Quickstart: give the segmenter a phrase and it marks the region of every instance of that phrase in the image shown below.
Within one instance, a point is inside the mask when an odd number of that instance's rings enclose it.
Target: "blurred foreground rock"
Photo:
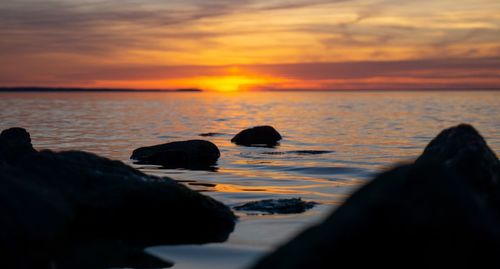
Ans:
[[[58,268],[88,268],[133,267],[145,261],[141,268],[166,267],[170,265],[144,254],[141,249],[146,246],[162,244],[193,244],[225,241],[235,226],[235,217],[230,209],[221,203],[188,188],[168,178],[160,178],[147,175],[118,161],[110,160],[90,153],[74,151],[56,153],[49,151],[38,152],[32,148],[28,133],[24,129],[16,128],[4,131],[0,137],[0,250],[5,255],[0,261],[0,268],[50,268],[52,263]]]
[[[277,145],[278,141],[282,139],[282,137],[273,127],[269,126],[257,126],[252,128],[246,129],[242,131],[232,138],[230,141],[238,145],[249,146],[263,146],[272,147]]]
[[[500,264],[500,164],[498,158],[475,129],[468,125],[460,125],[441,132],[426,148],[421,156],[412,164],[402,165],[380,175],[352,195],[349,199],[321,224],[311,227],[258,263],[254,269],[343,268],[349,267],[356,268],[363,266],[390,268],[498,268]]]

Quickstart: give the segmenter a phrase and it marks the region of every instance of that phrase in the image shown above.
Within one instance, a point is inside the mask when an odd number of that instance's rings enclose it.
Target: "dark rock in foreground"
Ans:
[[[270,147],[278,145],[278,141],[282,139],[281,135],[271,126],[257,126],[252,128],[246,129],[242,131],[230,140],[237,145],[250,146],[266,146]]]
[[[120,268],[155,269],[172,267],[173,263],[161,260],[146,253],[139,247],[130,246],[118,241],[100,241],[84,240],[76,242],[70,242],[56,259],[56,264],[57,268],[79,269],[114,268]]]
[[[414,164],[402,165],[378,176],[371,182],[355,193],[324,222],[308,229],[257,264],[254,269],[281,268],[357,268],[363,266],[391,268],[498,268],[500,264],[500,164],[498,159],[475,129],[468,125],[460,125],[444,131],[430,143]]]
[[[25,131],[16,130],[20,139],[2,139],[2,158],[9,161],[0,165],[0,252],[7,255],[0,262],[0,268],[49,268],[49,263],[53,262],[61,268],[71,260],[66,257],[68,252],[73,256],[87,259],[80,264],[92,264],[92,269],[125,266],[127,262],[138,263],[142,261],[158,266],[158,262],[134,249],[157,244],[193,244],[225,241],[234,228],[235,216],[228,207],[169,178],[160,178],[147,175],[118,161],[110,160],[90,153],[74,151],[56,153],[49,151],[38,152],[31,147]],[[82,244],[100,246],[118,244],[123,247],[106,248],[117,250],[112,253],[103,253],[87,248],[78,247]],[[73,261],[67,268],[77,268],[78,262]],[[10,151],[11,147],[24,149],[19,151]],[[111,260],[102,261],[99,259],[106,256]],[[7,141],[15,141],[11,145]]]
[[[161,165],[170,168],[194,168],[209,167],[215,164],[220,156],[220,152],[216,145],[208,141],[202,140],[190,140],[188,141],[181,141],[146,147],[139,148],[133,151],[131,159],[136,160],[142,164],[146,164]]]
[[[25,129],[21,128],[12,128],[4,130],[0,133],[0,164],[5,163],[12,163],[16,161],[19,157],[24,155],[36,152],[33,148],[31,143],[31,139],[29,133]]]
[[[85,238],[111,239],[122,240],[143,245],[187,243],[198,243],[218,241],[224,241],[234,226],[234,216],[227,207],[209,197],[197,193],[169,178],[159,178],[147,175],[118,161],[113,161],[90,153],[74,151],[55,153],[47,150],[24,158],[16,167],[30,174],[44,185],[61,193],[69,199],[77,212],[78,222],[71,228]],[[199,223],[203,223],[203,229],[199,228]]]
[[[233,207],[235,210],[246,211],[255,211],[264,212],[270,214],[295,214],[302,213],[309,209],[313,208],[317,203],[313,202],[308,202],[304,201],[300,198],[292,198],[290,199],[270,199],[246,203],[242,205]]]
[[[70,224],[75,220],[75,213],[70,202],[59,192],[38,183],[38,178],[19,170],[0,165],[0,251],[1,255],[0,268],[49,268],[50,259],[55,255],[68,238]]]

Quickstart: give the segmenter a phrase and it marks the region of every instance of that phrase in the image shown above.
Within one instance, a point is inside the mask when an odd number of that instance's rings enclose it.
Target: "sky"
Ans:
[[[38,86],[165,89],[182,88],[198,88],[217,91],[301,89],[325,90],[346,89],[389,89],[500,88],[500,0],[309,0],[286,1],[282,0],[84,0],[0,0],[0,86]]]

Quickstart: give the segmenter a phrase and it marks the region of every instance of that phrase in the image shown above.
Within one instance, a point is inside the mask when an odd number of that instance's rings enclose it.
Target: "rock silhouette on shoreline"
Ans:
[[[260,146],[273,147],[278,145],[278,141],[282,140],[282,136],[271,126],[256,126],[242,131],[232,138],[230,141],[238,145],[247,146]]]
[[[162,244],[194,244],[225,241],[234,228],[236,218],[230,209],[218,201],[194,191],[171,179],[147,175],[119,161],[110,160],[91,153],[77,151],[57,152],[46,150],[39,152],[32,148],[28,133],[24,129],[16,128],[3,131],[0,137],[0,238],[0,252],[8,254],[0,262],[0,268],[50,268],[50,264],[54,264],[59,268],[80,268],[84,264],[92,264],[92,268],[106,268],[146,262],[145,268],[158,267],[160,261],[143,253],[141,249],[147,246]],[[105,255],[88,246],[99,246],[112,252]],[[170,266],[168,262],[161,262],[163,267]],[[112,260],[100,261],[105,256]]]
[[[442,131],[425,149],[423,153],[414,163],[401,165],[379,175],[372,181],[357,191],[349,198],[322,223],[306,230],[255,265],[253,269],[343,268],[350,267],[354,268],[379,266],[386,268],[494,268],[500,267],[500,162],[481,136],[472,126],[463,124]]]
[[[220,156],[220,152],[216,145],[211,142],[203,140],[190,140],[186,141],[173,142],[152,146],[139,148],[133,151],[131,158],[141,164],[146,164],[161,165],[167,168],[209,168],[215,164]]]

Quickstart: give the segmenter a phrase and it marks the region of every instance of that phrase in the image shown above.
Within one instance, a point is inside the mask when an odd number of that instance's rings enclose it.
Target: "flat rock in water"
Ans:
[[[204,137],[208,137],[221,136],[225,134],[222,133],[210,132],[208,133],[203,133],[199,134],[200,136]]]
[[[139,148],[133,151],[131,158],[141,164],[146,164],[161,165],[170,168],[200,168],[213,166],[217,161],[220,156],[220,152],[216,145],[211,142],[203,140],[191,140],[187,141],[181,141],[146,147]]]
[[[237,145],[250,146],[263,146],[272,147],[277,145],[278,141],[282,139],[282,136],[271,126],[257,126],[252,128],[246,129],[242,131],[230,140]]]
[[[6,151],[2,151],[3,156],[9,163],[0,164],[0,235],[0,251],[13,254],[0,262],[3,268],[43,268],[49,261],[68,260],[58,256],[69,246],[81,241],[91,245],[95,242],[120,242],[124,244],[122,250],[126,250],[128,245],[139,248],[152,245],[189,243],[194,244],[225,241],[234,228],[236,218],[230,209],[218,201],[194,191],[171,179],[147,175],[119,161],[114,161],[89,153],[77,151],[60,152],[42,151],[38,152],[31,148],[23,153]],[[138,262],[148,260],[134,251],[121,252],[135,255],[130,261]],[[123,258],[118,265],[123,266],[128,258],[120,254],[114,256]],[[74,255],[74,257],[96,258],[94,256]],[[98,264],[98,261],[85,261],[89,264]],[[105,267],[113,267],[108,260]]]
[[[312,202],[308,202],[304,201],[300,198],[293,198],[289,199],[270,199],[258,201],[249,202],[242,205],[233,207],[235,210],[244,211],[256,211],[263,212],[271,214],[293,214],[302,213],[309,209],[313,208],[318,203]]]
[[[476,130],[471,125],[460,125],[443,131],[426,148],[423,154],[412,164],[402,165],[381,174],[350,197],[322,223],[306,230],[255,265],[254,269],[274,269],[370,267],[379,266],[386,268],[495,268],[500,266],[500,181],[500,161]]]

